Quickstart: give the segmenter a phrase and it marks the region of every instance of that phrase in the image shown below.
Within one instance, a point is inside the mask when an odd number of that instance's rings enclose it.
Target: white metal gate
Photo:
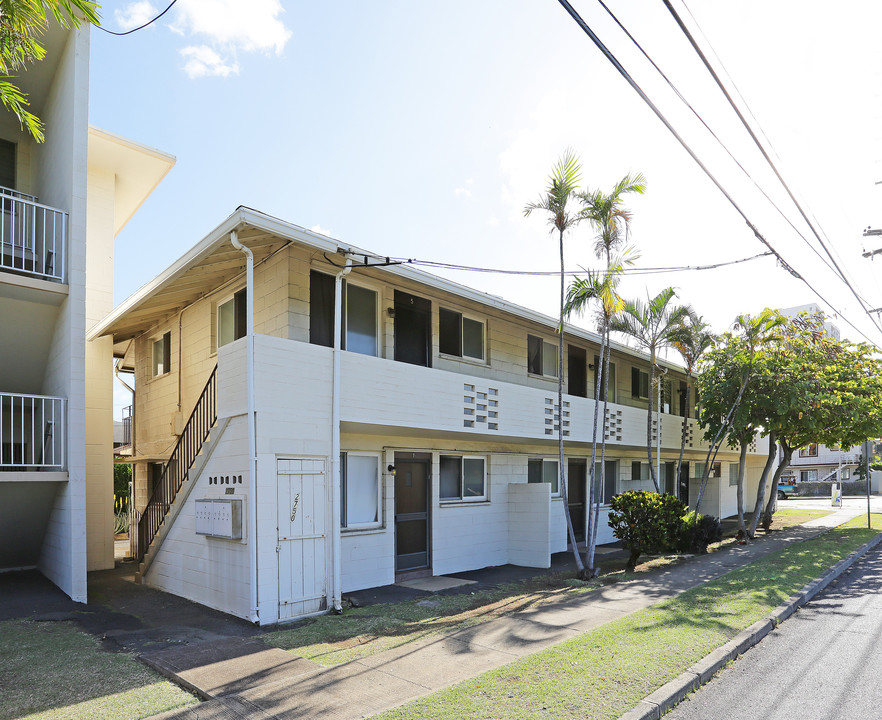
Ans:
[[[327,609],[326,556],[326,519],[327,511],[326,488],[326,462],[322,459],[299,459],[281,459],[277,460],[278,514],[278,539],[277,544],[279,599],[279,620],[283,621]]]

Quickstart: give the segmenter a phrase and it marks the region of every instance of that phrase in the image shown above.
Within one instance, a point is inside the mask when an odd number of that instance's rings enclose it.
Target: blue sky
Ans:
[[[523,205],[537,197],[556,158],[569,146],[581,156],[585,186],[608,188],[627,172],[644,172],[649,192],[633,201],[633,239],[642,253],[639,266],[663,267],[719,262],[762,252],[754,235],[555,1],[308,2],[180,0],[168,14],[149,28],[123,38],[92,32],[91,123],[176,155],[177,165],[116,240],[115,299],[119,303],[165,268],[241,203],[384,254],[490,267],[555,270],[556,247],[541,217],[523,219]],[[882,225],[878,193],[880,60],[875,35],[882,11],[866,3],[798,4],[752,0],[736,3],[690,0],[689,6],[781,157],[782,170],[818,218],[843,264],[873,308],[882,306],[877,263],[861,259],[862,227]],[[876,342],[882,342],[845,287],[716,148],[592,0],[574,4],[721,178],[782,255]],[[609,5],[816,247],[814,241],[739,129],[659,0],[619,0]],[[740,313],[818,301],[807,288],[767,258],[727,269],[629,277],[622,289],[634,297],[672,285],[721,331]],[[458,281],[551,314],[556,306],[556,280],[453,272]],[[105,3],[105,26],[121,30],[165,8],[165,0]],[[567,240],[568,266],[592,263],[587,226]],[[846,336],[860,338],[844,321],[837,321]]]

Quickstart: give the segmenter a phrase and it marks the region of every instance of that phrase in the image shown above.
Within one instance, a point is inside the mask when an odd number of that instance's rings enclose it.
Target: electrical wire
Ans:
[[[163,16],[176,4],[177,0],[172,0],[168,6],[163,11],[147,22],[135,28],[122,32],[117,32],[109,30],[100,25],[96,25],[97,29],[101,30],[111,35],[118,36],[126,36],[143,29],[155,22]]]
[[[834,265],[839,276],[858,301],[861,307],[879,331],[882,332],[882,326],[879,322],[870,312],[865,302],[859,295],[837,262],[827,245],[784,179],[750,125],[734,101],[717,73],[711,65],[707,57],[698,45],[695,39],[669,0],[662,0],[675,21],[682,31],[734,111],[744,127],[794,204],[802,217]]]
[[[576,23],[591,40],[653,112],[728,201],[745,222],[758,240],[774,255],[782,266],[792,275],[803,282],[814,294],[878,350],[876,344],[859,328],[840,312],[828,301],[777,252],[771,244],[759,231],[746,214],[702,161],[618,60],[567,0],[558,0],[559,4],[564,8]]]
[[[611,18],[664,80],[670,88],[715,140],[742,172],[803,241],[810,250],[832,271],[838,274],[835,268],[803,234],[763,188],[759,184],[705,120],[662,69],[658,65],[629,31],[603,0],[597,0]]]

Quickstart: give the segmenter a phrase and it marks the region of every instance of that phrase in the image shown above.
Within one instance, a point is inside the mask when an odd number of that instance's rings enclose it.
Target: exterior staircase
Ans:
[[[144,511],[137,518],[137,536],[133,546],[140,564],[135,581],[140,582],[156,555],[167,534],[224,431],[228,421],[217,424],[216,395],[217,366],[212,372],[176,444],[159,480],[155,485]]]

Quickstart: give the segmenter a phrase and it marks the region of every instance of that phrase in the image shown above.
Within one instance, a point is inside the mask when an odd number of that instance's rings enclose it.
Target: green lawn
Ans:
[[[772,610],[826,570],[882,530],[882,517],[873,515],[873,530],[867,530],[865,517],[858,518],[815,539],[796,544],[681,595],[525,658],[378,716],[384,720],[396,718],[519,720],[574,718],[615,718],[633,708],[636,703]]]
[[[0,720],[134,720],[197,702],[196,698],[156,674],[130,655],[102,651],[98,639],[78,631],[71,623],[47,623],[24,620],[0,621],[0,667],[2,671],[2,691],[0,695]]]

